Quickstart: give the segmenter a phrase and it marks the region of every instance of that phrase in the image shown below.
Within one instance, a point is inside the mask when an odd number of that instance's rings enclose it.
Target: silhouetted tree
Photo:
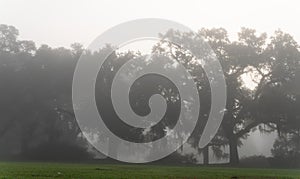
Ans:
[[[235,165],[239,164],[238,146],[242,145],[241,139],[246,139],[250,131],[258,129],[262,132],[271,132],[276,131],[280,134],[272,151],[273,157],[294,158],[299,157],[299,131],[300,127],[299,116],[299,83],[300,59],[299,47],[293,37],[279,30],[268,40],[265,33],[257,35],[254,29],[242,28],[237,41],[230,41],[226,30],[221,28],[215,29],[202,29],[196,33],[184,33],[171,30],[160,36],[164,39],[153,47],[153,53],[168,56],[182,64],[192,76],[197,86],[201,105],[199,119],[195,129],[192,133],[188,143],[204,156],[204,163],[209,164],[209,153],[211,149],[218,158],[225,158],[229,155],[224,152],[223,148],[229,146],[230,164]],[[94,53],[85,50],[81,44],[75,43],[71,45],[71,49],[63,48],[52,48],[46,45],[42,45],[37,49],[33,41],[18,40],[19,31],[14,26],[0,25],[0,147],[0,157],[18,156],[22,158],[51,159],[84,159],[92,157],[88,151],[89,146],[83,136],[77,124],[73,110],[71,97],[72,89],[72,80],[77,61],[80,56],[95,60],[106,57],[113,47],[107,46]],[[180,95],[176,86],[166,78],[158,75],[147,75],[137,79],[130,90],[129,99],[133,111],[139,115],[147,115],[150,111],[148,104],[149,98],[154,94],[161,94],[166,100],[168,108],[164,118],[146,133],[144,129],[131,127],[123,123],[115,113],[111,100],[111,84],[118,70],[127,62],[132,59],[145,58],[140,53],[134,52],[119,53],[115,52],[110,54],[100,70],[96,85],[96,98],[99,110],[105,122],[115,134],[127,140],[140,142],[151,141],[161,138],[166,134],[166,129],[171,129],[177,121],[180,107]],[[208,118],[211,105],[211,91],[207,77],[198,60],[193,54],[200,55],[205,52],[202,47],[201,36],[207,41],[216,54],[222,66],[227,86],[227,101],[224,119],[216,137],[203,149],[199,149],[199,140]],[[110,149],[111,155],[116,155],[116,144],[111,143]],[[173,39],[182,42],[184,47],[165,41]],[[102,135],[101,140],[109,140],[106,135]],[[179,152],[172,155],[176,158],[180,158]],[[189,156],[188,161],[194,161],[194,156]],[[191,52],[183,48],[188,46]],[[252,87],[246,86],[252,83]]]

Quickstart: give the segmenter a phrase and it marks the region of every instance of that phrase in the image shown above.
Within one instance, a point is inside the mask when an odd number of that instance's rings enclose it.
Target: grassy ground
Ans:
[[[198,166],[189,167],[177,166],[168,166],[146,165],[126,165],[92,164],[68,164],[54,163],[12,162],[0,162],[0,179],[8,178],[14,179],[21,178],[19,179],[33,178],[37,179],[46,178],[72,178],[76,179],[83,178],[81,179],[94,178],[139,178],[143,179],[150,178],[202,178],[254,178],[256,179],[261,178],[272,178],[276,179],[283,178],[300,178],[300,170],[272,169],[257,169],[235,168],[204,167]]]

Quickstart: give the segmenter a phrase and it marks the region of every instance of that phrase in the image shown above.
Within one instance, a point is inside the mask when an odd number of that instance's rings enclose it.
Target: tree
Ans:
[[[274,143],[273,147],[271,150],[275,162],[274,165],[282,167],[297,167],[300,165],[299,161],[300,157],[300,110],[299,92],[300,88],[299,83],[300,75],[299,71],[300,69],[298,65],[292,62],[288,69],[291,74],[290,78],[286,78],[284,82],[279,84],[271,90],[269,90],[268,96],[264,99],[265,103],[269,103],[269,107],[263,109],[270,113],[270,110],[275,110],[271,113],[276,116],[274,116],[276,122],[273,128],[278,131],[278,137]],[[273,105],[276,104],[276,106]]]
[[[229,145],[230,153],[230,164],[235,165],[239,164],[238,146],[242,145],[239,139],[246,138],[249,132],[261,124],[271,125],[275,122],[273,118],[262,111],[259,108],[267,87],[274,86],[288,78],[292,73],[287,70],[283,73],[278,69],[285,69],[289,67],[295,66],[298,60],[295,56],[299,53],[297,49],[297,45],[293,39],[289,35],[279,31],[275,33],[275,37],[271,37],[271,42],[267,44],[265,33],[256,36],[256,30],[243,28],[239,34],[239,39],[235,42],[230,42],[227,33],[225,29],[203,29],[197,33],[183,33],[170,31],[163,36],[170,40],[174,39],[179,40],[187,47],[192,47],[192,49],[197,49],[192,53],[202,53],[196,50],[200,47],[202,42],[198,41],[199,37],[204,37],[215,52],[222,66],[227,86],[227,99],[226,110],[220,131],[216,137],[222,140],[209,144],[214,146],[215,152],[218,152],[218,146]],[[168,53],[172,57],[184,64],[192,61],[193,57],[187,54],[182,48],[178,47],[174,48],[163,40],[156,49],[163,53]],[[255,84],[253,90],[246,87],[245,75],[248,75]],[[194,81],[203,81],[203,75],[199,72],[195,77]],[[195,71],[202,71],[200,66],[194,66]],[[201,135],[201,127],[199,127],[197,135],[199,139]],[[203,120],[205,116],[199,117]],[[294,58],[290,55],[294,54]],[[274,54],[278,55],[275,58]],[[203,92],[208,94],[208,91]],[[280,50],[281,54],[278,53]]]
[[[300,116],[299,89],[300,59],[299,47],[293,37],[279,30],[268,40],[265,33],[257,35],[254,29],[242,28],[237,41],[230,41],[225,29],[202,29],[196,33],[184,33],[171,30],[161,35],[163,39],[153,49],[155,56],[164,55],[176,60],[186,68],[193,78],[197,86],[201,105],[199,119],[195,129],[187,142],[204,156],[204,163],[209,164],[209,153],[211,149],[218,158],[225,158],[229,156],[231,165],[237,165],[239,161],[238,146],[242,145],[241,139],[246,139],[250,131],[258,129],[262,132],[278,131],[279,136],[272,151],[273,157],[292,158],[298,158],[300,148],[299,143]],[[81,44],[76,43],[71,45],[71,49],[61,48],[52,48],[46,45],[41,45],[37,50],[33,41],[18,40],[18,30],[12,26],[0,25],[0,99],[0,157],[17,156],[27,158],[36,157],[46,159],[65,157],[69,159],[80,156],[84,158],[89,158],[88,145],[81,132],[75,119],[71,99],[73,74],[79,57],[96,59],[105,57],[114,47],[107,46],[94,53],[84,50]],[[104,121],[114,133],[126,140],[139,142],[152,141],[158,139],[166,134],[166,129],[171,129],[177,121],[180,104],[180,95],[177,88],[167,79],[158,75],[147,75],[136,80],[130,90],[129,98],[131,107],[136,114],[143,116],[149,114],[150,110],[148,105],[149,99],[153,94],[159,94],[164,97],[167,102],[168,110],[162,120],[148,131],[140,128],[134,128],[121,123],[119,118],[116,114],[112,105],[110,89],[114,78],[120,68],[127,62],[132,59],[144,58],[141,54],[133,52],[112,53],[105,62],[100,70],[96,85],[96,98],[98,107]],[[199,149],[199,140],[208,118],[211,105],[211,91],[207,77],[199,61],[193,54],[200,55],[206,51],[201,50],[202,41],[201,36],[207,41],[218,57],[222,66],[227,86],[227,101],[225,114],[221,127],[213,140],[203,149]],[[117,155],[116,151],[117,147],[111,142],[110,151],[112,155]],[[183,46],[166,42],[173,39],[182,42]],[[229,146],[229,155],[221,149]],[[54,148],[64,149],[59,153],[55,152]],[[104,134],[100,140],[109,140]],[[190,156],[189,161],[194,161],[194,156]],[[183,47],[188,47],[193,50],[189,51]],[[173,157],[182,158],[177,156],[178,152]],[[250,81],[253,85],[249,87]]]
[[[79,58],[80,56],[84,51],[83,45],[79,43],[75,43],[71,44],[71,46],[72,54],[76,57],[74,58]]]
[[[17,41],[18,32],[15,28],[2,25],[1,38],[5,40],[6,42],[0,51],[0,71],[1,91],[0,95],[1,99],[0,106],[0,141],[1,145],[0,154],[1,158],[8,158],[17,157],[21,159],[73,160],[80,159],[87,159],[91,157],[87,150],[87,142],[82,136],[74,116],[62,111],[72,110],[71,95],[73,74],[77,60],[74,57],[69,49],[61,48],[53,49],[43,44],[37,51],[33,42],[29,41]]]
[[[0,47],[1,51],[8,52],[16,52],[20,49],[18,49],[18,45],[17,38],[19,34],[19,32],[14,26],[10,26],[2,24],[0,24]]]
[[[273,165],[279,167],[299,167],[300,163],[299,164],[300,154],[300,145],[299,140],[300,142],[299,134],[295,135],[287,135],[281,136],[277,139],[275,141],[272,150],[271,148],[271,152],[274,158],[273,161],[274,161]]]
[[[18,46],[19,50],[17,51],[22,52],[26,53],[31,54],[33,55],[36,51],[36,47],[34,42],[33,41],[21,40],[23,41],[18,41]]]
[[[201,106],[200,111],[198,122],[188,142],[194,147],[198,149],[198,152],[203,154],[204,164],[209,164],[209,146],[207,146],[203,149],[198,148],[199,141],[202,132],[204,128],[210,112],[211,94],[209,82],[202,67],[198,59],[193,55],[203,56],[202,53],[206,55],[206,48],[203,48],[201,38],[199,39],[198,34],[188,33],[183,33],[171,30],[164,34],[161,35],[162,40],[154,47],[153,51],[156,53],[162,54],[171,58],[177,61],[184,66],[187,70],[192,76],[198,90],[200,105]],[[219,150],[215,147],[216,142],[220,146],[224,146],[224,142],[220,143],[221,135],[217,135],[220,137],[218,139],[214,140],[212,150],[218,152],[217,156],[221,158],[226,155]],[[171,43],[175,39],[180,42],[181,46]],[[193,51],[188,51],[186,48],[193,49]]]

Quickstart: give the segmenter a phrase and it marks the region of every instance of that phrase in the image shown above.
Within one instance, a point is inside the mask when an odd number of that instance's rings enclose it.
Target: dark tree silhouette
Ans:
[[[196,33],[183,33],[172,30],[160,36],[164,39],[153,47],[153,53],[168,56],[183,64],[193,77],[197,86],[201,105],[199,119],[195,129],[187,142],[204,156],[204,163],[208,165],[210,149],[219,158],[229,157],[230,164],[237,165],[239,161],[238,146],[242,146],[241,139],[246,139],[250,132],[256,129],[262,132],[269,132],[278,131],[279,137],[273,147],[272,152],[274,159],[282,158],[288,161],[292,158],[299,158],[300,145],[299,96],[300,58],[299,47],[292,36],[279,30],[268,39],[266,34],[257,34],[254,29],[242,28],[237,41],[230,41],[226,30],[221,28],[203,29]],[[92,157],[90,152],[91,147],[84,138],[76,122],[72,106],[71,98],[73,73],[78,59],[82,55],[95,60],[105,57],[112,47],[107,46],[94,53],[85,50],[81,44],[77,43],[72,44],[70,49],[64,48],[52,48],[46,45],[41,45],[38,49],[32,41],[18,39],[19,32],[14,26],[0,25],[0,154],[0,158],[63,160],[88,159]],[[105,123],[114,127],[113,131],[124,139],[142,142],[155,140],[165,135],[165,129],[173,127],[177,120],[180,103],[180,94],[172,82],[158,75],[149,75],[138,79],[131,88],[129,96],[132,109],[139,115],[145,115],[149,113],[148,99],[152,94],[160,94],[166,99],[168,107],[167,112],[161,122],[146,134],[142,129],[135,129],[123,124],[117,125],[120,121],[113,110],[110,98],[111,83],[119,68],[131,59],[144,57],[139,52],[129,52],[111,54],[100,71],[101,78],[97,79],[97,87],[96,94],[98,106],[103,113]],[[227,101],[225,114],[221,127],[213,140],[203,149],[199,149],[199,140],[208,117],[211,105],[211,92],[206,74],[193,54],[201,54],[201,35],[208,42],[220,61],[223,69],[227,86]],[[171,161],[177,159],[187,161],[195,161],[194,156],[189,155],[183,160],[180,150],[167,158]],[[179,41],[193,51],[187,51],[183,47],[164,41],[173,39]],[[116,155],[117,144],[111,143],[110,149],[111,155]],[[224,147],[229,147],[229,155],[224,151]],[[107,140],[107,136],[101,136],[101,140]]]

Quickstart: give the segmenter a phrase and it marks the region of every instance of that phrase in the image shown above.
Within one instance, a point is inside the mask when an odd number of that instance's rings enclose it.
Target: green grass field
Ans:
[[[50,163],[18,162],[0,162],[0,179],[14,179],[21,178],[19,179],[33,178],[37,179],[46,178],[72,178],[76,179],[83,178],[81,179],[92,178],[138,178],[142,179],[147,178],[193,178],[221,178],[270,178],[300,178],[300,170],[274,169],[257,169],[235,168],[230,168],[191,166],[187,167],[181,166],[169,166],[147,165],[126,165],[98,164],[72,164]]]

